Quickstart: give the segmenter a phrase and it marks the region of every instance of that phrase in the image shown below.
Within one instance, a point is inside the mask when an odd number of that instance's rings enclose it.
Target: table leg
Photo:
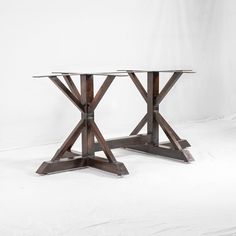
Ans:
[[[191,145],[187,141],[180,138],[167,122],[161,115],[159,111],[159,105],[164,98],[180,77],[182,74],[182,72],[175,72],[167,83],[159,93],[159,72],[148,72],[147,79],[147,113],[144,117],[131,133],[131,135],[138,134],[142,128],[147,122],[147,134],[151,135],[151,139],[144,144],[131,145],[127,147],[131,149],[159,155],[175,159],[184,161],[185,162],[189,162],[194,160],[188,150],[184,150]],[[159,140],[159,126],[161,127],[166,135],[170,142],[160,143]],[[138,89],[144,98],[143,89]],[[137,80],[135,84],[137,88]],[[134,77],[132,74],[132,81]],[[137,79],[136,75],[134,79]]]
[[[113,80],[114,80],[115,76],[108,76],[94,98],[93,83],[93,75],[81,75],[81,95],[72,80],[70,76],[64,76],[64,78],[69,88],[69,89],[55,76],[49,77],[52,81],[72,102],[82,113],[80,122],[78,124],[55,154],[51,161],[43,162],[36,172],[39,174],[47,174],[55,172],[87,167],[91,167],[119,175],[126,175],[128,172],[124,164],[116,160],[110,149],[94,121],[94,111],[99,102],[104,95]],[[96,150],[94,147],[94,136],[96,137],[100,146],[104,152],[107,158],[102,158],[95,155]],[[73,145],[82,132],[82,152],[81,154],[71,149]]]

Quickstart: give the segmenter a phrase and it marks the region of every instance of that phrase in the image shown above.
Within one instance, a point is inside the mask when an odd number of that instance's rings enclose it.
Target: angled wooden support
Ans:
[[[116,162],[116,160],[113,154],[107,144],[101,133],[98,128],[94,121],[91,121],[90,119],[89,124],[91,126],[92,130],[95,135],[96,139],[97,137],[98,142],[100,145],[103,151],[107,157],[107,158],[109,161],[110,162]]]
[[[89,106],[90,110],[93,111],[94,111],[97,106],[104,95],[108,89],[115,78],[115,76],[113,75],[108,75],[104,82],[100,88]]]
[[[52,82],[61,90],[66,97],[68,97],[71,102],[82,112],[84,112],[84,107],[79,100],[65,85],[59,80],[57,76],[51,76],[49,77]]]
[[[63,75],[63,77],[71,91],[75,97],[77,97],[78,100],[81,100],[81,96],[77,88],[72,79],[70,75]]]
[[[181,76],[184,73],[182,72],[174,72],[172,76],[166,84],[159,94],[155,99],[154,106],[157,107],[158,107],[158,106],[161,102],[171,89]]]
[[[78,138],[81,132],[85,127],[85,120],[81,120],[78,124],[74,129],[72,132],[64,142],[55,154],[53,158],[52,157],[52,161],[57,160],[61,158],[62,158],[65,153],[66,152],[71,151],[71,148],[75,142]]]
[[[139,91],[142,96],[147,103],[147,93],[143,87],[141,83],[135,74],[136,73],[128,73],[129,75],[136,87]]]
[[[65,81],[68,85],[69,89],[59,80],[57,76],[48,76],[51,80],[69,99],[81,112],[81,119],[68,137],[54,155],[51,161],[43,162],[36,172],[39,174],[46,174],[80,168],[91,167],[112,173],[119,175],[126,175],[128,172],[124,164],[116,160],[95,122],[94,121],[94,110],[102,98],[116,76],[110,75],[109,74],[94,98],[94,94],[93,75],[81,74],[81,94],[72,79],[68,74],[63,75]],[[94,148],[94,140],[95,136],[98,141],[99,145],[106,156],[106,158],[101,158],[96,156],[94,152],[98,151]],[[71,149],[81,133],[82,135],[82,152],[79,153]]]
[[[141,130],[147,122],[148,115],[146,113],[145,115],[134,129],[130,134],[131,135],[137,135]]]
[[[174,131],[171,127],[165,120],[158,111],[154,111],[155,117],[156,120],[161,127],[164,132],[174,147],[174,148],[178,150],[182,150],[182,148],[178,141],[181,140],[179,137]]]

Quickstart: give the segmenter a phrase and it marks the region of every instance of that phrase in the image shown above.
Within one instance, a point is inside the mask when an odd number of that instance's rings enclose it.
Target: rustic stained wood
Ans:
[[[157,107],[158,107],[158,106],[167,94],[178,80],[183,73],[184,72],[174,72],[172,76],[165,86],[164,87],[157,97],[156,97],[154,106]]]
[[[191,162],[193,159],[190,153],[186,148],[191,146],[186,139],[181,139],[160,113],[160,104],[184,72],[185,73],[195,73],[190,70],[142,71],[143,70],[124,70],[116,72],[82,73],[55,72],[57,73],[43,76],[34,76],[38,78],[48,77],[62,92],[81,112],[81,119],[68,137],[54,155],[51,161],[43,162],[41,166],[38,168],[37,173],[42,174],[46,174],[73,169],[91,167],[119,175],[126,175],[128,172],[124,164],[117,161],[111,150],[115,148],[127,148],[131,150],[135,150],[186,162]],[[103,136],[95,122],[94,115],[97,106],[116,77],[122,77],[129,76],[144,99],[147,105],[147,112],[131,133],[129,136],[105,140]],[[94,96],[94,75],[106,76],[105,80],[96,94]],[[160,73],[174,73],[160,92],[159,91]],[[82,149],[80,153],[71,149],[73,145],[80,135],[82,135]],[[137,74],[140,73],[147,73],[147,92],[139,80]],[[170,142],[160,142],[159,137],[159,126],[163,130]],[[80,76],[80,91],[76,86],[72,79],[73,76]],[[102,150],[107,158],[98,157],[95,153]],[[139,133],[147,123],[147,130],[146,134],[139,134]],[[66,85],[58,78],[64,78]]]
[[[65,96],[67,96],[78,109],[82,112],[84,112],[84,108],[80,101],[79,100],[65,85],[59,80],[57,76],[51,76],[49,77],[52,82],[63,92]]]
[[[136,75],[133,73],[128,73],[130,77],[134,83],[136,87],[139,91],[146,102],[147,102],[147,93],[143,87],[141,83],[138,79]]]
[[[147,133],[152,135],[152,138],[151,143],[154,145],[158,145],[159,143],[159,130],[158,121],[154,119],[154,104],[156,98],[157,98],[159,91],[159,72],[148,72],[147,75],[147,86],[148,94],[147,113]],[[157,106],[156,108],[155,106],[155,110],[159,110],[159,106]]]
[[[184,149],[191,145],[185,140],[181,139],[162,116],[159,111],[159,105],[161,102],[167,95],[171,89],[181,76],[184,73],[194,73],[188,70],[186,71],[178,70],[176,71],[146,71],[147,75],[147,113],[144,117],[131,133],[132,134],[137,134],[147,122],[147,134],[151,134],[151,140],[147,143],[143,145],[141,144],[133,145],[128,146],[129,149],[160,155],[179,160],[186,162],[190,162],[194,160],[189,151]],[[159,92],[159,72],[173,72],[173,74],[161,91]],[[159,128],[160,126],[170,141],[169,143],[159,143]],[[133,81],[133,74],[139,72],[143,73],[145,71],[127,71]],[[134,77],[138,80],[137,76]]]
[[[135,135],[139,133],[140,131],[144,126],[146,124],[148,115],[146,113],[145,115],[134,129],[130,134],[131,135]]]
[[[81,132],[85,127],[85,121],[82,119],[74,129],[72,132],[64,142],[62,145],[55,154],[52,160],[57,160],[61,158],[65,153],[66,152],[71,150],[71,148],[75,142],[78,138]]]
[[[81,96],[76,86],[71,78],[71,76],[69,75],[63,75],[64,78],[67,84],[74,96],[78,98],[78,100],[81,100]]]
[[[128,147],[133,145],[137,145],[137,143],[141,145],[141,144],[145,144],[151,141],[151,135],[144,135],[140,134],[138,135],[132,135],[124,137],[116,138],[112,139],[108,139],[107,138],[106,143],[110,149],[113,149],[123,147]],[[94,151],[100,151],[102,150],[101,145],[97,142],[95,142],[94,147]]]
[[[116,160],[108,145],[94,121],[94,111],[99,102],[104,95],[111,83],[115,77],[114,75],[108,75],[106,79],[94,98],[94,94],[93,75],[81,74],[81,94],[80,94],[71,77],[68,74],[63,76],[69,88],[69,90],[57,76],[48,76],[51,80],[71,101],[81,112],[81,119],[72,132],[57,151],[51,161],[43,162],[36,172],[39,174],[47,174],[55,172],[87,167],[91,167],[99,169],[119,175],[126,175],[128,172],[124,164]],[[82,132],[82,153],[77,153],[71,150],[73,145]],[[95,136],[101,148],[104,152],[107,158],[102,158],[95,156],[94,141]]]
[[[105,94],[111,84],[115,78],[115,76],[113,75],[108,75],[104,82],[98,91],[96,95],[93,100],[92,102],[91,100],[90,108],[93,112],[97,106],[102,98]]]

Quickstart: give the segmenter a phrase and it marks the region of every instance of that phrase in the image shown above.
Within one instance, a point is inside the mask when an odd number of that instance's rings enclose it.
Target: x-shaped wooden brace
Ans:
[[[81,95],[69,74],[62,74],[67,86],[56,76],[48,76],[50,79],[63,93],[81,112],[81,119],[77,125],[61,146],[57,151],[51,161],[43,162],[37,171],[40,174],[46,174],[65,170],[86,167],[92,167],[120,175],[125,175],[129,173],[123,163],[117,162],[115,158],[94,120],[94,111],[107,90],[115,78],[115,75],[107,75],[107,77],[94,98],[94,94],[93,75],[85,74],[80,74],[81,90]],[[82,132],[82,154],[71,150],[72,146],[76,141]],[[94,138],[95,136],[101,149],[106,154],[107,159],[95,156],[95,145]]]
[[[144,99],[147,103],[147,113],[142,119],[131,133],[130,135],[137,135],[147,122],[147,134],[152,136],[147,143],[140,145],[133,145],[128,148],[132,149],[168,157],[180,160],[187,162],[193,161],[192,157],[188,150],[184,150],[191,145],[185,140],[181,139],[162,116],[159,111],[159,106],[162,101],[184,72],[182,71],[175,71],[169,80],[159,93],[159,72],[147,72],[147,81],[148,79],[147,93],[134,72],[128,71],[130,77],[141,94]],[[161,127],[171,143],[159,143],[159,126]]]

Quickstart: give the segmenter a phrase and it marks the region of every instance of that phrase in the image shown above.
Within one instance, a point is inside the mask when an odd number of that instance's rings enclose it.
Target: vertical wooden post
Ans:
[[[94,88],[93,81],[93,75],[81,75],[81,103],[86,106],[85,107],[85,112],[86,113],[82,114],[82,119],[84,119],[85,123],[85,128],[82,133],[82,155],[83,157],[88,156],[94,156],[93,145],[94,147],[94,135],[89,124],[89,120],[94,120],[94,112],[90,112],[89,105],[92,101],[94,97],[94,91],[93,86]]]
[[[155,100],[159,93],[159,72],[148,72],[147,77],[147,101],[148,99],[147,106],[147,112],[148,116],[147,121],[147,133],[152,135],[151,140],[152,144],[155,145],[159,145],[159,126],[155,118],[154,119],[154,104]],[[157,107],[155,107],[155,110],[159,111],[159,106]]]

